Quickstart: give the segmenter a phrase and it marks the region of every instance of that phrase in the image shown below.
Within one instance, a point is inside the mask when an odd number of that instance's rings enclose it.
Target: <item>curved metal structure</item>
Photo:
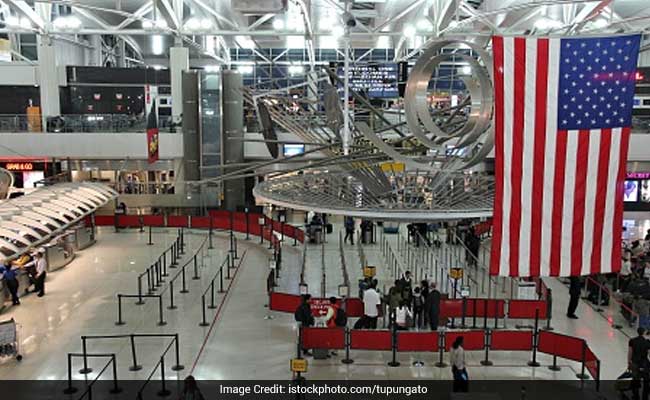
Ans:
[[[40,188],[25,196],[0,202],[0,259],[12,259],[49,240],[86,216],[116,197],[118,193],[102,184],[85,182],[86,183],[66,183]]]

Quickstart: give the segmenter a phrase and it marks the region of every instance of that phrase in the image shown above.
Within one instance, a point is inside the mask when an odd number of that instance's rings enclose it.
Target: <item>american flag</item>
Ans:
[[[619,271],[621,264],[621,248],[623,193],[640,34],[604,37],[543,38],[493,36],[495,100],[495,173],[496,184],[493,237],[490,269],[491,275],[512,276],[575,276]]]

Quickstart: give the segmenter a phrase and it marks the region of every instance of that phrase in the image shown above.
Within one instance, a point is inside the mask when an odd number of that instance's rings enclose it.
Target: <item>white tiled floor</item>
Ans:
[[[115,326],[116,314],[115,292],[135,292],[135,277],[173,240],[173,232],[155,235],[156,246],[146,246],[147,234],[132,231],[115,234],[109,228],[100,231],[98,244],[80,253],[72,264],[48,277],[47,296],[40,300],[32,295],[25,298],[22,305],[0,315],[0,320],[14,317],[21,323],[24,359],[20,364],[11,359],[0,362],[0,379],[63,379],[66,375],[66,353],[81,351],[80,336],[89,334],[180,333],[181,362],[186,368],[178,373],[169,372],[174,357],[167,358],[167,376],[181,378],[190,372],[200,379],[285,379],[290,377],[287,364],[296,351],[296,332],[292,314],[273,313],[273,319],[264,319],[270,313],[264,306],[268,301],[265,289],[269,255],[266,245],[260,247],[258,238],[239,241],[240,254],[248,250],[226,296],[218,295],[217,304],[224,300],[218,319],[214,319],[216,310],[208,310],[207,319],[215,324],[211,327],[198,327],[201,317],[200,296],[226,254],[228,239],[224,236],[215,237],[215,247],[201,271],[201,281],[188,279],[190,294],[175,294],[178,310],[164,310],[167,326],[156,326],[158,308],[153,300],[140,307],[125,301],[124,314],[125,326]],[[340,364],[341,355],[327,360],[311,362],[308,379],[405,379],[410,378],[449,379],[450,371],[433,367],[437,354],[400,354],[401,367],[388,368],[389,353],[352,351],[353,365]],[[553,325],[557,331],[585,338],[602,361],[603,379],[614,379],[624,369],[627,337],[611,328],[595,311],[583,304],[579,308],[580,320],[575,321],[564,318],[568,296],[567,289],[556,280],[549,280],[548,284],[555,293]],[[560,372],[526,366],[531,354],[493,352],[490,356],[496,367],[481,367],[484,352],[469,352],[468,363],[472,379],[572,379],[580,365],[566,361],[559,362],[565,368]],[[150,373],[167,341],[151,339],[139,341],[138,348],[139,363],[145,367],[137,373],[127,371],[131,361],[128,340],[93,342],[89,347],[89,352],[116,352],[118,357],[120,377],[124,379],[142,379]],[[337,224],[325,247],[326,294],[335,294],[342,279]],[[287,240],[283,253],[284,266],[281,275],[282,289],[297,292],[302,254],[302,246],[293,247]],[[312,293],[319,296],[322,270],[320,246],[308,245],[306,278]],[[389,286],[394,278],[384,267],[379,244],[363,247],[369,263],[377,265],[380,287]],[[343,247],[351,283],[351,294],[356,295],[356,283],[361,274],[358,249],[348,244]],[[199,244],[205,233],[187,234],[189,248],[186,259]],[[540,354],[539,359],[544,366],[551,363],[550,357]],[[425,361],[425,367],[412,367],[411,362],[417,359]],[[81,366],[76,360],[74,378],[84,378],[75,371]],[[92,360],[91,365],[97,369],[102,363]]]

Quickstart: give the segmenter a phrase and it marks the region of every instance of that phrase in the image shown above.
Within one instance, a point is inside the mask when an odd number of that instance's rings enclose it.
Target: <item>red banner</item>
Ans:
[[[147,129],[147,140],[148,162],[149,164],[154,163],[159,159],[159,131],[157,127],[151,129]]]

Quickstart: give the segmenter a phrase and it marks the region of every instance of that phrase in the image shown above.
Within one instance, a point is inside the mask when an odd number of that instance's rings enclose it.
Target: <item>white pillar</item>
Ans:
[[[169,64],[170,68],[171,84],[172,106],[172,117],[174,121],[180,120],[180,116],[182,113],[183,108],[182,97],[182,72],[188,70],[189,70],[189,49],[184,47],[172,47],[170,50],[170,62]]]
[[[349,144],[351,136],[350,129],[350,119],[349,112],[350,114],[349,101],[349,65],[350,45],[349,28],[346,27],[346,31],[344,41],[345,41],[344,76],[344,120],[342,138],[342,145],[345,156],[349,153]]]
[[[48,37],[39,35],[38,48],[38,80],[40,88],[40,94],[42,125],[44,131],[46,126],[47,117],[56,116],[60,116],[59,86],[56,59],[55,46]]]

